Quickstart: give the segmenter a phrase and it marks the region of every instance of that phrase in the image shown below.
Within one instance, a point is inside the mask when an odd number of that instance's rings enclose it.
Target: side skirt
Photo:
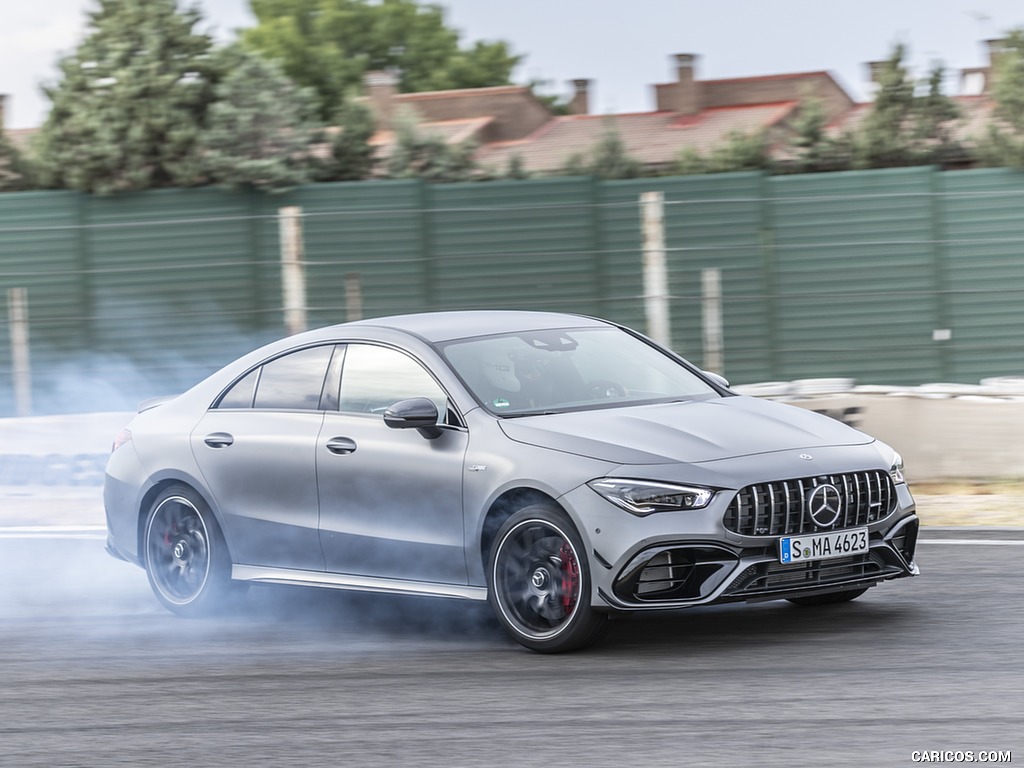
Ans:
[[[487,601],[487,588],[464,585],[443,584],[332,573],[234,564],[232,568],[232,579],[242,581],[328,588],[366,592],[374,592],[418,596],[428,596],[479,601]]]

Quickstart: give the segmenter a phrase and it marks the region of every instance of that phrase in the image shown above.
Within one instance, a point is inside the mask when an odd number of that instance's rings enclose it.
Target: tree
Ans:
[[[374,121],[371,111],[361,104],[347,103],[340,111],[337,120],[338,128],[330,142],[331,157],[322,165],[317,177],[321,181],[349,181],[366,179],[371,175],[375,164],[375,148],[369,143],[375,131]]]
[[[927,83],[927,92],[917,98],[917,122],[916,139],[922,146],[926,162],[942,164],[965,157],[965,149],[955,137],[953,129],[960,116],[960,110],[952,100],[941,91],[944,74],[942,65],[935,65],[931,71]]]
[[[14,191],[28,188],[31,184],[28,176],[26,164],[18,151],[9,140],[0,126],[0,191]]]
[[[1024,169],[1024,29],[1015,29],[1003,40],[1001,52],[995,61],[992,93],[995,103],[994,118],[988,127],[988,133],[979,143],[978,152],[984,164]]]
[[[898,43],[879,74],[879,88],[869,113],[855,139],[856,163],[861,167],[875,168],[904,166],[939,162],[956,149],[952,141],[952,126],[960,112],[952,100],[941,92],[943,73],[940,65],[933,68],[928,81],[928,92],[924,95],[918,95],[916,85],[903,63],[906,48]]]
[[[802,99],[800,108],[791,125],[793,133],[783,158],[775,163],[776,169],[781,172],[808,173],[847,170],[853,165],[853,139],[847,134],[834,135],[827,130],[828,119],[821,101],[813,96]]]
[[[459,48],[459,32],[446,26],[444,9],[440,5],[422,4],[413,0],[384,0],[374,4],[366,0],[251,0],[258,25],[242,33],[245,45],[279,62],[294,81],[316,91],[320,116],[325,121],[331,120],[348,97],[360,89],[365,71],[388,70],[398,74],[400,91],[407,92],[468,88],[510,84],[510,74],[521,58],[511,53],[506,42],[476,42],[471,48]]]
[[[771,169],[772,163],[768,150],[766,135],[762,132],[747,134],[735,131],[728,135],[725,142],[715,147],[706,155],[702,155],[692,148],[686,148],[680,154],[673,171],[680,175],[687,175],[762,170]]]
[[[201,18],[197,10],[179,12],[176,0],[98,0],[99,8],[89,14],[88,35],[75,52],[58,62],[62,77],[58,84],[44,89],[53,107],[42,129],[37,151],[46,184],[100,193],[192,184],[197,179],[196,142],[211,100],[216,77],[209,55],[212,44],[210,36],[193,31]]]
[[[208,109],[207,125],[199,136],[197,145],[200,166],[207,179],[215,183],[269,190],[291,187],[310,181],[315,163],[311,150],[315,136],[311,122],[313,111],[313,94],[300,89],[286,77],[277,65],[235,46],[218,51],[218,69],[227,73],[214,89],[215,102]]]
[[[601,139],[594,147],[588,157],[580,153],[572,154],[562,171],[566,176],[587,175],[606,180],[638,178],[646,175],[643,165],[629,154],[620,134],[613,124],[609,123]]]
[[[396,123],[396,141],[386,165],[386,173],[391,179],[419,178],[429,182],[451,182],[475,180],[479,177],[480,171],[474,159],[476,144],[471,139],[455,145],[448,144],[443,137],[433,133],[421,133],[412,113],[399,114]]]
[[[524,161],[520,153],[517,152],[512,154],[509,158],[503,178],[514,180],[525,180],[531,177],[530,172],[526,169]]]

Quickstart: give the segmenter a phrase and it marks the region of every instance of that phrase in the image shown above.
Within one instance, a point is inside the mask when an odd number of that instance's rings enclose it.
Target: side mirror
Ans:
[[[729,381],[722,375],[709,371],[704,370],[703,373],[714,382],[723,388],[728,389],[730,385]]]
[[[396,429],[417,429],[426,439],[434,439],[442,435],[442,430],[437,426],[439,418],[437,407],[430,399],[423,397],[416,397],[396,402],[384,411],[384,422],[388,427]]]

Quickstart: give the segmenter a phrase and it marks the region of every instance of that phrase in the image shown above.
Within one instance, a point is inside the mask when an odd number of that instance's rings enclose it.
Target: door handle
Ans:
[[[354,440],[344,437],[335,437],[328,440],[326,444],[327,450],[336,455],[346,455],[355,452],[357,446]]]
[[[231,434],[223,432],[218,432],[207,435],[204,439],[205,444],[212,448],[217,449],[227,447],[233,444],[234,440],[233,436]]]

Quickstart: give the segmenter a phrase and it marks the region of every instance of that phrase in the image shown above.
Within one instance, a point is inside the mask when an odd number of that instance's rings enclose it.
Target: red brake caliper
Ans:
[[[558,553],[562,563],[561,586],[561,602],[567,615],[572,612],[577,600],[579,583],[579,566],[571,548],[567,542],[563,542]]]

